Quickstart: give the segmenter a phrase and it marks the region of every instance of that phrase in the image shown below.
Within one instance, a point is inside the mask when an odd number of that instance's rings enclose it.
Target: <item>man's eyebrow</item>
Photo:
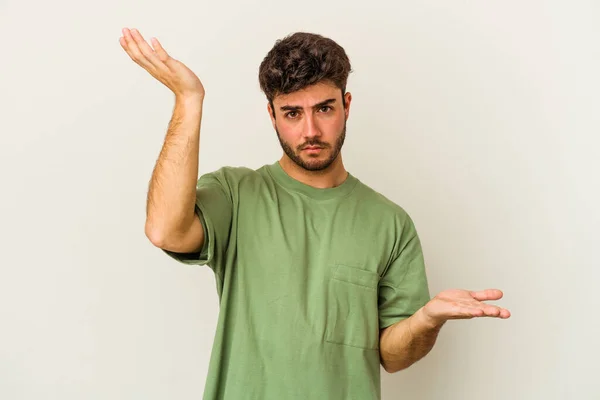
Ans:
[[[337,102],[335,98],[331,98],[318,103],[312,106],[313,109],[318,109],[326,105]],[[286,105],[281,107],[280,108],[281,111],[294,111],[303,110],[303,107],[296,105]]]

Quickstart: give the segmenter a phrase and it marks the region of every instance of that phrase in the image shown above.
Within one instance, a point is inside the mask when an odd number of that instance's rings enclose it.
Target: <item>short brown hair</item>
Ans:
[[[297,32],[276,41],[274,46],[265,57],[260,65],[259,72],[259,81],[261,89],[265,94],[268,100],[272,104],[274,98],[279,94],[288,94],[321,81],[329,81],[345,93],[348,77],[352,71],[349,59],[344,49],[333,40],[318,34],[303,32]]]

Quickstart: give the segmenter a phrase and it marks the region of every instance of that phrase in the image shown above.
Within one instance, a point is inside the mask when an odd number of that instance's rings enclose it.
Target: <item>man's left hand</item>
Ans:
[[[493,317],[505,319],[510,317],[511,314],[509,310],[493,305],[483,303],[483,301],[500,299],[503,295],[502,291],[495,289],[490,289],[479,291],[473,291],[458,289],[449,289],[441,292],[428,302],[422,309],[422,314],[432,325],[437,326],[444,324],[447,320],[454,319],[469,319],[479,317]]]

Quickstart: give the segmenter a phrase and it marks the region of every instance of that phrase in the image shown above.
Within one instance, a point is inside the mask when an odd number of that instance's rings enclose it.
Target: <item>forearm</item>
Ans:
[[[435,343],[440,330],[443,324],[434,324],[423,316],[422,308],[410,317],[395,324],[383,330],[380,339],[380,354],[381,362],[385,370],[390,373],[399,371],[408,367],[428,354],[433,347]]]
[[[161,243],[165,240],[165,236],[182,233],[191,226],[194,216],[194,208],[196,197],[196,187],[198,176],[200,130],[202,115],[203,97],[186,98],[176,97],[174,109],[168,128],[164,143],[152,174],[148,190],[146,214],[146,235],[154,242]]]

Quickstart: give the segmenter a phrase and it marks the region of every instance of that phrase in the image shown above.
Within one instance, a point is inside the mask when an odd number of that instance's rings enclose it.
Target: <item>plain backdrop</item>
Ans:
[[[439,400],[600,399],[599,362],[600,211],[600,4],[596,1],[301,1],[117,1],[89,2],[69,0],[21,2],[0,1],[0,185],[0,397],[4,400],[201,399],[219,307],[214,278],[209,268],[180,265],[152,246],[144,235],[145,201],[150,175],[161,147],[174,103],[173,94],[129,58],[119,45],[122,27],[137,27],[147,39],[156,35],[170,54],[194,70],[206,86],[199,173],[206,173],[225,165],[256,167],[278,160],[282,153],[266,112],[266,100],[258,86],[258,65],[276,40],[301,29],[336,39],[348,52],[353,68],[347,89],[354,94],[343,155],[347,170],[403,207],[414,220],[422,240],[432,295],[449,288],[502,289],[506,297],[496,303],[512,311],[510,320],[482,319],[448,322],[431,354],[408,369],[391,375],[382,371],[382,398]]]

